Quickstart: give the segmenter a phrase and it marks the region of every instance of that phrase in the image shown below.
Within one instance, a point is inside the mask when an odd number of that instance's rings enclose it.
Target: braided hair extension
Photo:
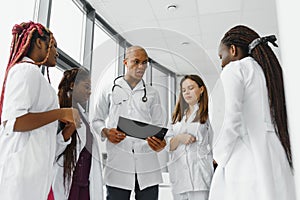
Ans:
[[[86,70],[82,68],[72,68],[74,69],[67,70],[65,71],[62,79],[58,87],[58,91],[59,103],[61,108],[67,108],[72,107],[72,93],[74,84],[87,79],[89,76],[89,72]],[[66,148],[63,153],[58,156],[57,160],[58,160],[63,156],[64,160],[63,161],[64,172],[63,170],[64,184],[65,189],[67,192],[70,188],[66,187],[71,180],[72,174],[75,169],[76,165],[77,151],[76,153],[77,137],[77,131],[75,130],[71,137],[72,137],[71,142]],[[61,121],[59,126],[64,127],[64,125]],[[73,101],[74,103],[74,98]]]
[[[33,45],[37,38],[39,38],[45,41],[49,40],[48,47],[48,51],[46,56],[43,61],[39,62],[35,62],[32,64],[40,65],[45,64],[48,59],[50,52],[51,46],[54,40],[52,32],[41,24],[30,21],[30,22],[23,23],[14,25],[12,32],[13,37],[10,49],[10,54],[4,78],[0,102],[0,115],[1,117],[3,104],[5,88],[7,76],[9,71],[13,66],[21,61],[23,57],[28,55],[32,50]],[[48,79],[49,81],[49,76]]]
[[[274,45],[274,40],[270,41],[272,37],[264,37],[259,44],[249,51],[248,47],[251,42],[256,39],[260,37],[255,31],[247,27],[242,25],[238,25],[229,30],[224,36],[220,42],[227,46],[234,45],[241,48],[242,52],[244,56],[250,56],[254,58],[260,65],[264,73],[266,79],[266,83],[268,91],[269,103],[272,121],[275,127],[276,134],[277,134],[284,148],[290,167],[293,168],[292,158],[288,128],[286,107],[284,87],[283,77],[282,73],[282,69],[277,58],[272,50],[269,46],[267,42],[269,41]]]
[[[192,121],[194,122],[198,122],[202,123],[202,124],[206,122],[208,118],[208,94],[204,83],[202,79],[197,75],[186,75],[181,79],[180,83],[180,87],[182,87],[182,83],[187,79],[189,79],[196,82],[200,89],[201,86],[205,87],[203,92],[199,98],[198,102],[199,106],[199,110],[198,110],[194,120]],[[179,121],[181,121],[184,114],[184,111],[188,108],[188,104],[186,103],[184,99],[181,90],[179,96],[179,97],[172,115],[172,123],[174,124]]]

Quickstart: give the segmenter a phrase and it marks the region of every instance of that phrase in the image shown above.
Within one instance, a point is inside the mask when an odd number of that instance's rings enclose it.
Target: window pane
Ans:
[[[49,74],[52,87],[55,89],[56,94],[58,94],[58,86],[63,76],[63,70],[59,68],[55,67],[49,67]],[[46,75],[45,77],[47,78]]]
[[[69,0],[53,0],[52,3],[50,25],[50,30],[52,31],[60,49],[61,49],[80,64],[83,64],[83,50],[85,27],[85,15],[73,1]]]
[[[93,52],[92,67],[92,96],[97,94],[93,94],[93,91],[97,92],[100,89],[96,88],[103,84],[113,82],[114,78],[117,76],[118,58],[118,44],[111,38],[97,25],[95,25],[94,32],[94,42],[93,46],[94,48]]]
[[[168,73],[161,71],[157,65],[153,64],[152,71],[152,86],[158,91],[160,98],[164,116],[165,119],[164,124],[165,127],[168,123],[170,110],[169,109],[169,95],[170,91],[168,91],[172,88],[169,88],[169,80]],[[167,170],[168,155],[167,151],[162,151],[158,153],[158,158],[163,172],[166,172]]]
[[[100,27],[98,24],[95,24],[94,31],[94,40],[93,47],[94,51],[96,49],[102,44],[111,39]]]
[[[158,92],[159,93],[162,106],[163,109],[164,107],[164,113],[166,117],[165,124],[165,126],[168,122],[169,111],[168,106],[169,98],[169,83],[168,74],[161,71],[153,67],[152,70],[152,85]]]
[[[93,102],[98,96],[101,89],[108,84],[112,85],[113,81],[117,75],[118,61],[118,44],[103,31],[97,23],[94,28],[94,33],[93,54],[92,65],[91,70],[92,92],[90,100],[90,116],[92,116],[94,111],[93,107],[95,103]],[[104,155],[106,151],[105,144],[100,142],[101,151]],[[105,154],[104,156],[102,157],[105,158]],[[105,161],[102,162],[105,163]]]
[[[12,29],[15,24],[19,24],[19,23],[28,21],[33,20],[35,4],[35,0],[28,0],[24,1],[16,0],[8,0],[10,1],[5,1],[0,7],[0,17],[1,21],[0,26],[1,33],[0,40],[0,53],[1,57],[0,62],[0,92],[2,89],[2,85],[6,67],[8,62],[8,59],[10,51],[10,46],[12,39]]]

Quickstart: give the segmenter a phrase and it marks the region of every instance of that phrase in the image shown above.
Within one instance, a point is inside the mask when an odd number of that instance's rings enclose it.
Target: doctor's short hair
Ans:
[[[180,89],[179,96],[176,103],[174,111],[172,115],[172,123],[174,124],[181,121],[184,115],[184,113],[188,108],[189,106],[185,101],[182,94],[182,83],[187,79],[189,79],[197,83],[198,86],[201,87],[203,86],[204,89],[202,94],[200,94],[198,102],[199,106],[199,110],[198,110],[194,119],[193,122],[199,122],[202,124],[206,122],[208,118],[208,95],[206,87],[202,79],[197,75],[186,75],[181,79],[180,84]]]
[[[140,50],[144,52],[147,56],[148,58],[148,55],[146,51],[143,47],[135,45],[136,46],[131,46],[127,48],[125,52],[125,57],[124,55],[125,59],[128,59],[129,55],[133,52],[137,50]]]

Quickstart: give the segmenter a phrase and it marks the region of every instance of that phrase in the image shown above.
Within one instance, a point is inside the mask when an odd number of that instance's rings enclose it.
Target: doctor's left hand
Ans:
[[[166,141],[165,140],[161,140],[153,136],[154,137],[149,137],[146,139],[151,149],[157,152],[161,151],[166,145]]]

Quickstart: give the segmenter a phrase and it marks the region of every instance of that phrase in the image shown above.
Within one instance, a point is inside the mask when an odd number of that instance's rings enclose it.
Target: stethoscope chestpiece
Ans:
[[[147,102],[147,97],[145,96],[143,96],[142,99],[143,102]]]

